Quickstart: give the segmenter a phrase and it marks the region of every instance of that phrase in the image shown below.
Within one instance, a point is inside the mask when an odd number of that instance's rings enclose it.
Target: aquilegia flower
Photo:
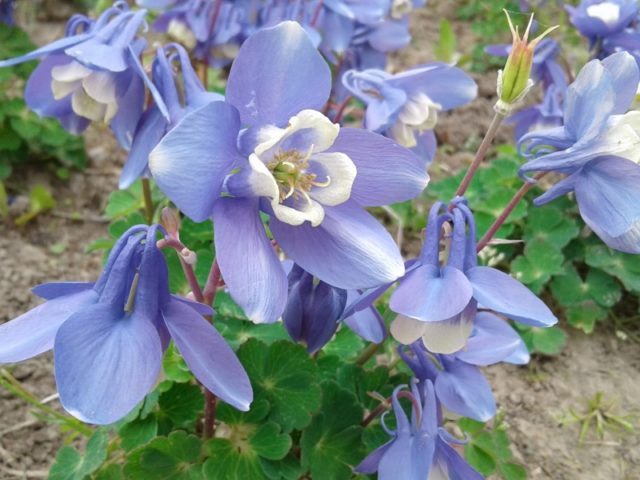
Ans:
[[[428,351],[422,342],[414,342],[408,351],[401,347],[398,352],[420,382],[428,381],[433,382],[437,399],[448,411],[480,421],[485,422],[496,415],[496,403],[490,386],[479,368],[501,362],[511,363],[521,365],[529,362],[529,353],[519,334],[505,321],[488,312],[479,312],[474,319],[474,329],[464,349],[449,355],[439,354]]]
[[[287,303],[283,316],[284,325],[293,340],[305,343],[310,354],[314,353],[328,343],[336,332],[342,321],[357,334],[366,340],[376,343],[382,342],[386,335],[386,329],[383,321],[376,308],[371,305],[348,314],[345,319],[345,307],[360,294],[356,291],[349,291],[334,287],[322,281],[316,281],[312,275],[305,271],[297,265],[292,264],[288,274],[289,288]]]
[[[155,102],[144,112],[137,126],[127,160],[122,171],[119,184],[120,188],[128,188],[133,182],[147,171],[149,154],[167,132],[171,130],[186,114],[208,104],[213,101],[221,101],[225,98],[217,93],[206,91],[194,71],[187,53],[182,46],[175,44],[169,44],[162,48],[158,48],[152,68],[153,74],[153,81],[169,114],[168,119],[163,113]],[[180,66],[180,77],[174,74],[172,66],[173,61],[177,61]],[[177,84],[181,86],[180,92]]]
[[[44,57],[27,82],[25,93],[25,101],[30,108],[41,116],[57,118],[66,130],[76,134],[85,130],[92,120],[110,125],[120,145],[129,149],[134,131],[143,110],[145,94],[144,90],[145,82],[164,113],[164,107],[154,87],[148,80],[140,63],[139,57],[147,42],[136,35],[145,22],[146,10],[129,11],[126,2],[118,1],[95,21],[81,15],[75,15],[69,21],[63,38],[22,56],[0,62],[0,68]]]
[[[404,266],[397,247],[387,232],[363,207],[386,204],[413,198],[427,185],[428,177],[418,157],[386,138],[365,130],[341,128],[319,112],[330,94],[331,71],[302,28],[294,22],[285,22],[277,26],[258,31],[245,42],[231,68],[224,102],[213,102],[185,116],[151,153],[149,168],[159,187],[186,215],[198,222],[213,216],[217,259],[231,295],[255,322],[274,322],[285,309],[287,293],[287,278],[262,223],[260,211],[269,215],[269,227],[278,246],[299,266],[321,280],[339,288],[354,289],[373,287],[396,279],[404,273]]]
[[[0,327],[0,363],[19,362],[53,348],[56,380],[62,406],[70,413],[85,422],[100,424],[113,423],[128,414],[156,384],[161,369],[163,353],[172,338],[188,365],[201,383],[223,400],[242,410],[248,410],[252,399],[252,389],[244,369],[224,339],[202,315],[212,313],[210,308],[170,294],[168,286],[167,268],[163,253],[156,247],[156,234],[160,227],[139,225],[128,230],[114,246],[103,272],[96,283],[51,283],[35,287],[34,292],[48,301]]]
[[[458,444],[463,443],[450,435],[440,424],[441,416],[434,392],[434,388],[431,382],[427,380],[422,385],[422,392],[414,382],[410,393],[404,390],[405,386],[400,386],[395,389],[392,396],[393,411],[396,418],[396,430],[392,431],[385,424],[383,415],[382,424],[386,432],[393,437],[389,442],[376,449],[355,468],[356,472],[366,474],[378,473],[378,480],[414,480],[437,479],[468,480],[482,480],[482,476],[467,463],[450,444]],[[410,399],[412,404],[411,422],[407,417],[400,403],[400,396]]]
[[[4,23],[8,25],[14,25],[15,21],[14,16],[15,4],[15,0],[0,0],[0,23]]]
[[[640,113],[635,111],[625,113],[634,100],[640,76],[636,61],[627,52],[619,52],[602,61],[594,60],[585,65],[567,92],[564,110],[564,127],[529,133],[521,139],[520,146],[526,156],[531,158],[520,170],[523,175],[535,171],[562,173],[568,175],[535,201],[538,206],[574,190],[581,215],[594,232],[610,247],[630,253],[640,253],[640,235],[638,231],[640,190],[636,182],[640,175],[640,128],[638,124]]]
[[[569,18],[571,22],[579,31],[583,35],[589,39],[592,46],[599,38],[606,37],[621,32],[632,22],[637,19],[640,8],[636,0],[582,0],[578,6],[565,5],[565,7],[569,14]]]
[[[507,274],[490,267],[478,266],[476,253],[475,224],[472,214],[462,199],[456,199],[450,213],[440,201],[433,205],[429,214],[426,238],[419,260],[400,281],[390,300],[389,307],[399,315],[391,326],[391,333],[399,342],[408,345],[421,338],[427,348],[432,352],[449,354],[461,350],[466,344],[473,327],[478,308],[490,310],[522,323],[539,327],[548,327],[556,323],[557,319],[544,303],[522,284]],[[440,259],[440,243],[444,223],[453,223],[453,232],[448,257],[443,263]]]
[[[359,72],[354,70],[347,71],[342,78],[344,86],[354,95],[367,104],[364,127],[375,132],[384,133],[406,147],[415,147],[419,144],[428,151],[427,162],[431,161],[435,153],[435,137],[433,131],[440,111],[446,111],[469,102],[477,95],[477,87],[474,81],[459,68],[439,63],[433,63],[417,67],[395,75],[379,70],[371,69]]]
[[[514,136],[517,141],[530,132],[559,127],[563,126],[563,109],[564,97],[566,93],[566,87],[557,88],[556,84],[552,84],[547,87],[541,103],[522,109],[509,116],[505,123],[514,125]]]

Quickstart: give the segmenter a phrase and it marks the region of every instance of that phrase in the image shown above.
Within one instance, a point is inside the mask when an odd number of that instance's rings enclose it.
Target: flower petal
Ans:
[[[95,284],[92,282],[53,282],[39,285],[31,289],[33,293],[47,300],[51,300],[58,297],[79,293],[92,288]]]
[[[226,93],[228,101],[238,109],[243,123],[251,125],[273,124],[281,127],[286,125],[290,117],[305,109],[320,110],[328,99],[331,88],[331,73],[329,67],[312,43],[308,35],[298,23],[288,21],[271,28],[262,29],[248,38],[243,44],[231,68]]]
[[[420,321],[403,315],[398,315],[392,323],[390,327],[390,332],[396,341],[404,345],[410,345],[420,338],[421,338],[424,333],[427,322]]]
[[[21,56],[5,60],[0,62],[0,68],[11,66],[38,58],[50,54],[59,52],[70,46],[77,44],[90,38],[94,35],[90,33],[86,33],[69,37],[65,37],[57,40],[31,52]]]
[[[307,223],[295,227],[281,222],[272,217],[270,227],[276,240],[288,256],[304,269],[330,285],[348,290],[374,287],[395,280],[404,273],[404,265],[396,244],[385,229],[381,226],[373,216],[357,205],[350,201],[338,206],[325,208],[325,218],[319,226],[313,227]]]
[[[187,364],[196,377],[207,389],[226,402],[243,411],[248,411],[253,398],[253,393],[249,379],[243,367],[233,351],[216,329],[191,307],[181,302],[170,301],[163,309],[162,314],[166,325],[178,349],[184,358]]]
[[[486,422],[496,414],[496,405],[490,385],[478,367],[453,359],[441,358],[445,368],[436,378],[435,385],[436,395],[445,408],[459,415],[465,416],[479,421]]]
[[[159,375],[162,362],[162,350],[160,338],[152,320],[136,314],[135,310],[128,316],[120,309],[108,304],[96,304],[77,313],[64,323],[56,335],[54,353],[56,379],[62,405],[72,415],[88,423],[101,424],[110,424],[127,415],[153,387]]]
[[[489,309],[502,314],[514,320],[530,325],[540,327],[548,327],[554,325],[558,320],[545,304],[526,287],[507,274],[489,267],[476,267],[465,272],[473,287],[473,295],[481,307]]]
[[[346,325],[362,338],[368,341],[376,343],[381,343],[386,337],[386,326],[381,316],[375,307],[371,305],[363,309],[358,310],[343,320]],[[347,295],[347,306],[358,300],[359,293],[354,290],[350,290]]]
[[[447,266],[441,269],[437,266],[429,264],[423,264],[404,277],[390,299],[390,308],[396,312],[419,320],[436,322],[446,320],[459,314],[466,308],[473,295],[473,290],[471,285],[463,272],[455,268]]]
[[[351,199],[364,206],[378,206],[412,199],[419,195],[428,184],[429,177],[424,167],[424,162],[415,154],[392,140],[375,133],[360,129],[348,128],[342,128],[335,142],[329,151],[345,153],[356,166],[357,172],[351,193]]]
[[[479,473],[474,469],[460,456],[456,450],[443,441],[438,441],[436,444],[435,463],[444,470],[446,476],[441,478],[451,480],[484,480],[484,476]]]
[[[466,345],[473,328],[474,320],[477,310],[477,304],[473,299],[461,313],[449,319],[435,322],[424,322],[425,326],[423,330],[422,341],[426,348],[432,352],[443,354],[452,354],[463,349]]]
[[[94,290],[85,290],[80,292],[51,300],[38,306],[18,317],[0,326],[0,363],[15,363],[35,356],[49,350],[53,347],[56,333],[63,323],[78,310],[97,301],[98,295]]]
[[[213,102],[188,114],[170,131],[154,149],[149,156],[149,167],[154,178],[163,192],[175,203],[177,207],[193,220],[198,222],[206,220],[212,214],[214,202],[219,198],[225,178],[230,172],[233,163],[240,158],[237,152],[236,144],[239,127],[238,113],[233,107],[223,102]]]
[[[614,89],[616,96],[613,114],[625,114],[635,99],[640,79],[640,73],[635,59],[628,51],[620,51],[609,56],[602,60],[602,66],[606,68],[611,75]]]
[[[217,257],[221,271],[232,297],[243,309],[248,318],[257,323],[271,323],[276,321],[282,314],[286,305],[288,287],[286,275],[265,232],[259,213],[257,199],[241,199],[221,198],[214,207],[215,241]]]

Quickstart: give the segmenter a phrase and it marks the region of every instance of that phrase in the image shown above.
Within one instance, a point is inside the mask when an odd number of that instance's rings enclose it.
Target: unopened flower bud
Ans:
[[[512,46],[504,70],[500,71],[498,77],[497,91],[499,99],[496,105],[496,110],[502,113],[509,113],[511,106],[521,100],[528,92],[534,83],[530,78],[533,60],[534,50],[538,43],[549,33],[558,26],[555,26],[548,29],[529,43],[528,38],[533,20],[533,15],[531,16],[526,29],[521,38],[517,27],[514,26],[507,11],[505,11],[513,38]]]
[[[197,254],[193,251],[185,247],[185,248],[180,251],[180,255],[183,261],[189,265],[195,265],[197,261]]]
[[[179,230],[181,225],[179,217],[176,214],[170,207],[164,207],[161,213],[161,223],[171,237],[179,238]]]

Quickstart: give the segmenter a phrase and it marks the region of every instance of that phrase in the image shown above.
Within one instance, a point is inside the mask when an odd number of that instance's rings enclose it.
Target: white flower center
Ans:
[[[172,19],[169,23],[167,30],[167,34],[172,38],[176,40],[190,50],[196,47],[197,43],[197,38],[186,23],[182,21],[176,19]]]
[[[118,109],[115,79],[113,73],[106,71],[100,71],[89,69],[75,60],[65,65],[60,65],[52,68],[52,78],[51,87],[54,99],[59,100],[71,94],[71,105],[74,113],[82,117],[99,122],[109,123],[117,113]]]
[[[618,22],[620,18],[620,7],[618,4],[611,2],[604,2],[590,6],[586,9],[588,16],[599,19],[607,25],[612,26]]]
[[[251,169],[249,181],[253,194],[269,198],[274,214],[280,221],[293,225],[300,225],[308,220],[313,226],[319,225],[324,218],[324,206],[334,206],[342,204],[349,199],[357,171],[355,165],[347,155],[337,152],[326,152],[333,144],[339,132],[339,125],[333,123],[321,113],[311,110],[305,110],[290,119],[289,124],[286,128],[266,127],[259,133],[260,141],[248,159]]]
[[[392,136],[399,144],[409,148],[416,146],[416,132],[423,133],[424,131],[433,129],[437,123],[438,113],[443,108],[440,104],[433,102],[426,94],[419,93],[408,99],[396,122],[391,129]]]

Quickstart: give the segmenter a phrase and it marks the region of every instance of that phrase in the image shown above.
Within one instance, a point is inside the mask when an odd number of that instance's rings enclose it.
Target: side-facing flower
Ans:
[[[549,327],[558,321],[547,306],[527,288],[508,274],[490,267],[478,266],[476,253],[475,224],[472,214],[462,199],[453,202],[451,212],[440,213],[445,205],[438,201],[430,210],[425,243],[419,260],[400,281],[390,300],[390,308],[399,315],[391,326],[391,333],[401,343],[408,345],[421,338],[427,348],[432,352],[450,354],[463,349],[472,331],[478,308],[490,310],[522,323],[539,327]],[[453,222],[453,232],[448,249],[448,258],[441,262],[440,252],[443,224]]]
[[[283,314],[284,325],[292,339],[304,343],[311,355],[319,350],[330,341],[342,321],[357,334],[366,340],[376,343],[382,342],[386,335],[386,329],[381,317],[373,306],[364,307],[352,312],[345,312],[346,306],[358,296],[358,291],[349,291],[334,287],[324,282],[316,280],[312,275],[302,269],[298,265],[292,264],[288,274],[289,290],[286,308]]]
[[[356,472],[366,474],[378,473],[378,480],[414,480],[437,479],[468,480],[482,480],[482,476],[467,463],[450,444],[455,443],[463,443],[451,436],[440,424],[440,414],[432,383],[427,380],[422,385],[422,392],[414,382],[410,393],[404,390],[405,386],[400,386],[395,389],[392,396],[393,411],[396,418],[396,430],[392,431],[385,424],[383,415],[382,424],[386,432],[393,437],[389,442],[376,449],[355,468]],[[410,399],[412,404],[411,422],[407,417],[400,403],[400,396]]]
[[[119,143],[126,149],[130,147],[134,131],[143,110],[145,82],[166,115],[164,108],[154,86],[150,83],[140,63],[139,57],[146,44],[145,40],[138,37],[137,33],[144,23],[146,11],[129,11],[126,2],[116,1],[113,7],[109,8],[95,21],[81,15],[75,15],[69,21],[63,38],[22,56],[0,62],[0,68],[43,57],[42,61],[29,78],[25,92],[25,101],[30,108],[41,116],[57,118],[65,129],[73,133],[80,133],[93,121],[106,123],[111,127]]]
[[[566,87],[557,88],[556,84],[552,84],[546,90],[543,99],[541,103],[523,109],[516,112],[507,118],[505,123],[514,125],[514,136],[517,141],[530,132],[545,130],[552,128],[563,126],[563,106]]]
[[[150,105],[141,117],[135,132],[127,160],[122,171],[119,184],[119,188],[127,188],[138,178],[148,172],[148,162],[149,154],[164,136],[188,113],[206,105],[211,102],[224,100],[223,96],[217,93],[206,91],[193,69],[187,53],[183,47],[177,44],[170,44],[156,50],[156,57],[152,65],[153,81],[168,112],[168,118],[164,115],[159,107],[155,102]],[[176,61],[180,67],[180,75],[174,74],[172,65]],[[177,84],[181,86],[180,91]]]
[[[490,386],[479,367],[491,365],[500,362],[505,362],[521,365],[529,362],[529,353],[519,334],[503,320],[488,312],[479,312],[474,320],[474,329],[464,349],[449,355],[439,354],[428,351],[422,342],[413,343],[408,350],[401,347],[398,352],[420,382],[433,382],[437,399],[447,411],[484,422],[494,417],[496,413],[496,403]]]
[[[640,253],[640,245],[638,200],[640,192],[635,182],[640,176],[640,113],[634,111],[625,113],[634,100],[640,75],[636,62],[628,53],[623,52],[613,55],[602,61],[593,60],[585,66],[567,92],[564,111],[564,127],[529,133],[521,139],[520,146],[530,159],[520,170],[523,175],[534,171],[557,172],[568,176],[534,201],[538,206],[570,192],[575,191],[580,213],[585,221],[603,241],[613,248],[631,253]]]
[[[477,96],[477,85],[466,73],[456,67],[440,63],[432,63],[417,67],[395,75],[379,70],[371,69],[358,72],[354,70],[347,71],[342,78],[344,86],[354,95],[366,103],[365,128],[377,132],[384,133],[406,147],[425,146],[428,153],[425,159],[428,164],[435,154],[435,137],[433,131],[440,111],[446,111],[469,102]]]
[[[303,29],[293,21],[258,31],[243,44],[230,72],[225,102],[214,102],[185,116],[150,154],[150,170],[161,189],[184,213],[197,222],[214,217],[216,250],[220,268],[232,296],[244,309],[249,318],[257,322],[273,322],[284,312],[287,293],[287,279],[261,221],[260,210],[270,216],[269,226],[275,240],[289,258],[320,280],[342,289],[368,288],[396,279],[404,273],[404,267],[398,249],[388,233],[363,207],[386,204],[415,197],[427,185],[428,177],[417,156],[388,139],[365,130],[344,128],[332,123],[318,111],[327,101],[331,86],[331,75],[328,67]]]
[[[199,381],[223,400],[242,410],[247,410],[252,400],[252,390],[248,377],[234,353],[215,329],[202,315],[211,313],[211,308],[169,294],[167,268],[163,255],[156,245],[157,226],[148,227],[140,225],[129,229],[114,246],[103,273],[96,283],[52,283],[35,287],[34,292],[48,301],[0,327],[0,362],[5,363],[21,361],[53,348],[57,386],[63,407],[74,416],[89,423],[108,424],[119,420],[131,411],[156,384],[161,368],[163,354],[171,338]]]

